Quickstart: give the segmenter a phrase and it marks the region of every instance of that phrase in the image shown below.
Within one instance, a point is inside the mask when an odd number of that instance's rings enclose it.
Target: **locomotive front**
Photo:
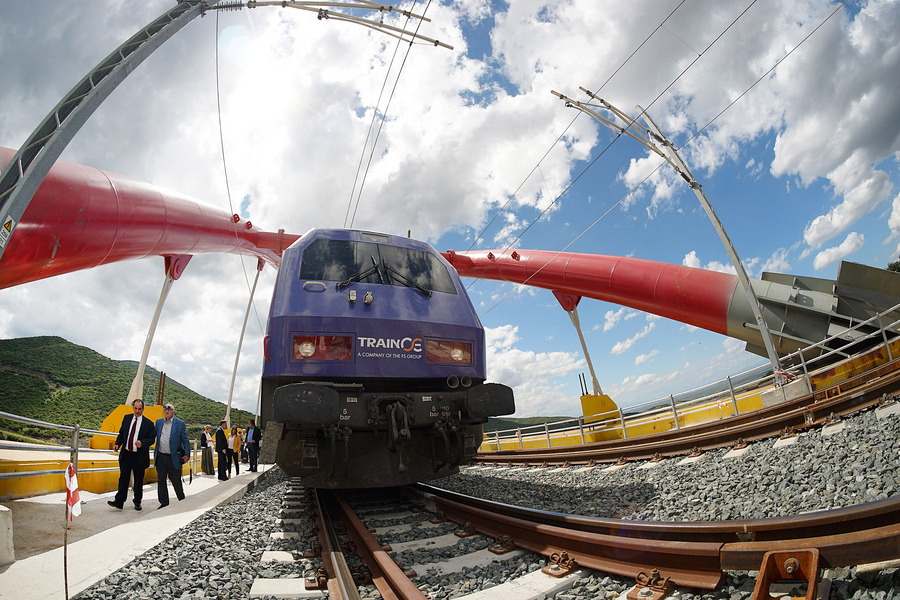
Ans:
[[[484,330],[455,270],[430,245],[403,237],[352,230],[312,230],[284,252],[270,308],[262,382],[263,460],[276,462],[288,475],[301,478],[305,486],[339,488],[395,486],[452,475],[471,460],[482,441],[482,425],[488,417],[514,413],[512,389],[501,384],[485,383]]]

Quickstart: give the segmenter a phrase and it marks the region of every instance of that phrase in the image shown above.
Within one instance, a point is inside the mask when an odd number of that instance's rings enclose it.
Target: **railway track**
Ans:
[[[777,436],[787,436],[833,423],[848,415],[893,401],[900,391],[900,358],[895,360],[838,384],[774,406],[712,422],[645,436],[563,447],[484,452],[477,455],[473,464],[571,465],[611,463],[664,458],[743,444]]]
[[[306,520],[317,524],[305,533],[307,544],[315,537],[304,557],[321,561],[314,574],[305,576],[306,588],[327,591],[330,598],[358,598],[417,599],[446,597],[439,581],[468,578],[485,560],[496,563],[524,557],[533,568],[528,578],[544,580],[547,595],[572,586],[591,569],[619,575],[631,580],[637,591],[645,589],[661,598],[678,588],[716,589],[729,571],[759,571],[751,598],[767,598],[770,587],[785,583],[801,586],[812,599],[831,569],[900,559],[900,497],[836,510],[779,518],[708,522],[649,522],[596,518],[539,511],[467,496],[419,483],[398,495],[378,493],[305,491],[290,493],[292,498],[303,496],[307,509]],[[423,564],[418,549],[428,548],[432,560]],[[482,594],[499,593],[489,580]]]
[[[820,573],[831,568],[900,560],[900,498],[889,498],[881,501],[812,514],[775,518],[693,523],[647,522],[557,514],[497,503],[418,484],[415,488],[441,516],[460,524],[460,535],[479,533],[491,538],[495,553],[521,548],[545,556],[547,574],[569,575],[584,567],[625,576],[663,596],[673,585],[715,590],[729,570],[759,571],[753,597],[764,598],[772,584],[785,580],[801,581],[815,595]],[[561,450],[508,452],[499,462],[557,464],[611,462],[612,458],[649,459],[685,454],[685,449],[712,448],[798,432],[838,422],[842,416],[894,402],[900,379],[895,363],[790,403],[716,424],[642,438]],[[394,580],[383,597],[418,598],[417,591],[409,591],[404,573],[341,498],[335,498],[344,521],[355,523],[352,535],[357,546],[366,548],[367,564],[374,564],[379,578]]]
[[[879,561],[900,561],[900,496],[890,490],[886,499],[832,510],[770,518],[690,522],[627,520],[552,513],[460,495],[420,484],[412,488],[334,493],[317,491],[286,482],[267,486],[282,498],[265,498],[263,493],[248,495],[247,506],[222,505],[197,522],[202,533],[188,531],[158,547],[165,560],[191,566],[189,587],[177,580],[167,583],[172,589],[205,591],[207,597],[220,598],[326,596],[330,598],[462,598],[495,598],[504,584],[518,600],[526,600],[525,583],[550,582],[544,597],[582,599],[616,595],[631,588],[637,599],[659,598],[678,590],[699,600],[765,598],[778,584],[798,585],[807,598],[828,597],[827,583],[833,578],[841,592],[836,598],[864,597],[883,600],[888,596],[860,595],[868,580],[882,589],[900,590],[900,571]],[[895,378],[880,375],[848,390],[836,390],[786,411],[814,415],[812,423],[804,416],[794,432],[805,436],[808,449],[824,442],[812,428],[825,411],[852,413],[883,402]],[[196,555],[233,542],[234,536],[187,548],[187,539],[208,538],[209,532],[239,517],[269,537],[255,546],[237,545],[234,558],[221,553],[215,559],[196,559]],[[141,568],[128,567],[85,598],[112,598],[107,589],[141,590]],[[865,414],[867,427],[886,432],[895,431],[899,402]],[[879,429],[879,413],[887,414],[891,429]],[[169,578],[169,573],[153,571],[153,579]],[[864,582],[859,575],[868,569],[874,574]],[[161,558],[142,557],[147,564],[157,564]],[[598,479],[599,470],[578,476]],[[537,476],[556,469],[535,469]],[[185,546],[185,556],[172,559]],[[888,464],[897,466],[894,451]]]
[[[478,587],[474,575],[484,563],[500,563],[518,560],[517,565],[522,564],[523,556],[535,571],[540,567],[540,555],[519,550],[502,556],[489,552],[492,539],[472,532],[464,532],[460,526],[412,503],[422,503],[419,494],[407,489],[402,494],[389,493],[311,491],[311,507],[316,515],[318,544],[315,553],[323,560],[315,579],[307,577],[307,587],[328,591],[330,598],[372,598],[419,600],[449,597],[444,587],[450,579],[461,581],[470,579],[473,587]],[[485,585],[498,584],[527,569],[510,566],[507,575]],[[570,586],[571,582],[547,581],[544,586],[547,592]],[[342,568],[345,563],[353,567]]]
[[[900,559],[900,498],[895,497],[872,503],[817,513],[780,518],[708,522],[651,522],[595,518],[539,511],[487,501],[420,484],[416,488],[430,495],[435,506],[447,517],[485,535],[501,540],[507,548],[523,548],[547,556],[561,573],[569,573],[582,566],[633,578],[638,582],[649,573],[669,584],[715,590],[727,570],[760,570],[760,580],[773,576],[771,566],[767,568],[767,553],[776,553],[782,563],[794,559],[805,566],[804,571],[791,574],[814,586],[820,569],[864,564]]]

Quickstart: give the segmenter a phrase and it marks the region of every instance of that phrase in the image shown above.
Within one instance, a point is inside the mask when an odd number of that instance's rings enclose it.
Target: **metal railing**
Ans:
[[[585,444],[585,434],[601,430],[620,430],[623,438],[627,439],[629,422],[653,423],[663,421],[674,421],[674,428],[681,428],[680,420],[695,413],[708,410],[712,402],[723,408],[730,405],[732,417],[741,414],[737,399],[743,394],[772,387],[777,388],[798,380],[805,380],[808,392],[813,392],[811,374],[815,375],[816,364],[823,368],[834,368],[853,359],[856,353],[851,348],[880,337],[881,342],[865,348],[867,352],[885,347],[889,362],[894,359],[888,334],[896,335],[900,319],[884,324],[883,317],[900,310],[899,303],[889,309],[821,341],[782,357],[781,362],[788,367],[778,374],[772,372],[769,364],[762,365],[688,391],[628,407],[606,412],[537,425],[496,431],[485,434],[485,441],[494,444],[499,451],[503,442],[518,443],[520,449],[524,449],[524,441],[546,440],[546,448],[551,447],[553,437],[580,436],[581,444]],[[860,330],[876,327],[869,333]],[[745,382],[735,386],[735,381]],[[835,362],[835,356],[843,357]],[[759,377],[761,371],[768,371]],[[790,381],[781,382],[784,377]]]
[[[105,449],[79,448],[78,443],[81,434],[96,435],[113,438],[119,434],[115,433],[80,428],[78,424],[74,426],[61,425],[20,416],[0,411],[0,419],[9,420],[25,424],[64,431],[72,431],[71,446],[18,442],[0,441],[0,449],[11,450],[26,450],[52,452],[67,452],[70,456],[70,461],[74,466],[76,473],[95,473],[119,471],[119,467],[79,469],[78,458],[80,453],[107,454],[112,454],[113,450]],[[63,475],[67,471],[63,468],[37,471],[20,471],[5,473],[0,473],[0,480],[49,475]],[[194,472],[194,464],[199,462],[197,440],[190,440],[192,447],[191,459],[188,463]]]

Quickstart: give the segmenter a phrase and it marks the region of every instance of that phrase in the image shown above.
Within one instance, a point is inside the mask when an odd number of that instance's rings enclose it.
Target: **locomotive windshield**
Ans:
[[[456,294],[456,290],[446,268],[435,255],[424,251],[368,242],[341,240],[317,239],[304,249],[299,277],[303,280],[320,280],[341,282],[345,285],[354,282],[389,285],[404,285],[425,290]]]

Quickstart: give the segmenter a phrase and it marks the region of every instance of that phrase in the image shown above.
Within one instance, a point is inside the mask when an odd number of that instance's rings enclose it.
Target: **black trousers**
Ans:
[[[122,506],[127,498],[129,483],[133,477],[134,499],[136,505],[142,503],[143,491],[143,480],[146,467],[142,457],[137,453],[128,451],[123,448],[120,452],[119,457],[119,461],[120,475],[118,483],[118,490],[114,500],[118,505]]]
[[[183,500],[185,496],[181,479],[182,473],[181,464],[176,468],[172,462],[171,455],[159,453],[157,458],[158,498],[160,504],[165,505],[169,503],[169,498],[167,486],[167,479],[172,482],[178,500]]]
[[[226,452],[221,451],[217,452],[218,458],[217,463],[218,479],[222,480],[226,480],[228,478],[227,473],[227,468],[229,465],[229,460],[227,456]]]
[[[252,442],[248,443],[249,465],[249,470],[254,472],[257,471],[257,467],[258,453],[259,449],[258,447],[258,443]]]
[[[227,450],[228,458],[228,472],[230,476],[231,470],[231,463],[233,462],[235,469],[235,474],[239,476],[240,462],[240,451]]]

